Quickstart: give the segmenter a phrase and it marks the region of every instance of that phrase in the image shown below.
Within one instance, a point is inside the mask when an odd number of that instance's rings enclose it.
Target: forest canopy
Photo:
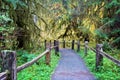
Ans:
[[[109,48],[113,47],[120,48],[119,43],[120,45],[120,0],[1,0],[0,3],[0,35],[5,37],[3,38],[5,38],[1,44],[5,45],[6,49],[24,48],[27,49],[32,48],[36,48],[41,45],[39,43],[45,39],[50,40],[58,39],[63,40],[73,40],[71,39],[80,40],[86,40],[93,41],[97,43],[102,43],[106,46],[109,46]]]

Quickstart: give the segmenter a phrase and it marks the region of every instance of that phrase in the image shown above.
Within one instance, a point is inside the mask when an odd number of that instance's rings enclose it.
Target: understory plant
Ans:
[[[38,61],[31,66],[19,72],[17,75],[18,80],[50,80],[50,78],[54,70],[59,59],[59,57],[54,54],[54,51],[52,51],[51,54],[51,61],[50,66],[45,64],[45,57],[43,57]],[[19,51],[18,54],[19,55],[18,59],[18,65],[20,65],[28,61],[29,61],[34,58],[39,54],[37,53],[35,53],[31,54],[26,51]],[[21,53],[23,55],[20,56]]]
[[[81,50],[79,53],[80,55],[84,60],[86,64],[87,67],[88,65],[88,67],[93,74],[97,79],[98,80],[119,80],[120,78],[120,73],[119,75],[120,70],[119,66],[118,66],[114,63],[108,59],[104,57],[103,60],[103,67],[102,65],[99,71],[96,71],[95,69],[95,65],[96,61],[95,63],[96,57],[95,59],[96,54],[95,56],[96,52],[95,54],[94,52],[90,50],[88,51],[88,55],[86,56],[84,56],[84,50]]]

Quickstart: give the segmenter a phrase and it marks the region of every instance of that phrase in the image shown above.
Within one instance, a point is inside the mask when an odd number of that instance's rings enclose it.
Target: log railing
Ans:
[[[120,61],[114,58],[103,51],[102,46],[103,46],[102,44],[98,44],[96,45],[96,49],[92,48],[88,46],[88,41],[85,41],[84,45],[82,45],[80,44],[80,40],[77,41],[77,42],[74,40],[70,42],[71,41],[66,42],[65,40],[61,41],[54,40],[54,42],[51,42],[50,40],[50,45],[47,44],[47,39],[46,41],[45,39],[44,44],[46,50],[41,54],[37,56],[37,57],[30,61],[20,66],[16,67],[16,55],[14,51],[5,51],[1,52],[0,57],[2,60],[2,67],[1,69],[2,73],[0,73],[0,80],[16,80],[17,78],[16,76],[18,72],[30,66],[36,62],[42,57],[45,56],[45,61],[47,65],[50,65],[50,55],[51,49],[55,49],[55,54],[58,55],[60,54],[58,54],[59,50],[59,44],[62,43],[62,47],[65,48],[66,48],[66,44],[70,44],[71,42],[71,48],[73,51],[76,43],[77,49],[77,51],[80,51],[81,46],[84,46],[84,50],[85,56],[88,55],[88,49],[89,49],[96,53],[96,61],[95,66],[96,64],[96,70],[99,70],[100,66],[104,65],[103,64],[103,58],[105,57],[115,63],[119,66],[120,66]],[[51,47],[52,45],[52,43],[54,43],[53,45],[55,46]]]
[[[42,57],[46,54],[49,54],[50,50],[48,49],[41,54],[32,60],[22,65],[17,67],[17,72],[18,72],[30,66],[36,62]],[[47,60],[46,62],[48,62]]]
[[[85,41],[84,44],[82,44],[80,43],[80,40],[76,41],[75,40],[72,40],[72,41],[65,41],[64,39],[63,41],[57,41],[57,44],[56,44],[56,40],[54,40],[54,46],[55,44],[57,45],[59,45],[60,42],[62,45],[63,48],[66,48],[66,44],[71,44],[71,48],[72,50],[75,50],[75,44],[77,46],[76,49],[78,53],[80,51],[80,48],[84,46],[84,53],[85,53],[85,56],[89,54],[87,54],[88,53],[88,49],[91,50],[96,53],[96,63],[95,64],[96,64],[96,70],[98,70],[100,68],[100,66],[102,66],[103,65],[103,59],[105,57],[113,62],[119,66],[120,66],[120,61],[116,59],[104,52],[102,48],[104,46],[102,44],[97,44],[95,49],[88,46],[88,41]],[[45,41],[46,42],[46,41]],[[56,48],[57,49],[57,48]],[[57,51],[57,50],[56,51]]]
[[[7,71],[5,72],[0,73],[0,80],[6,80],[7,78],[7,74],[8,72]]]
[[[75,40],[69,41],[62,40],[64,41],[59,42],[63,44],[63,48],[64,48],[67,46],[65,45],[71,43],[71,49],[74,50],[75,48],[74,49],[76,43],[77,48],[77,52],[79,52],[82,45],[82,48],[84,45],[84,50],[85,56],[88,55],[88,49],[89,49],[96,53],[96,57],[95,55],[96,59],[96,60],[95,67],[96,65],[96,70],[99,70],[100,68],[103,64],[103,59],[104,57],[110,60],[114,63],[118,65],[119,67],[120,65],[120,60],[115,59],[115,58],[108,54],[104,52],[102,48],[104,46],[101,44],[97,44],[95,49],[88,46],[88,41],[85,41],[83,45],[80,44],[80,40],[76,41]]]
[[[1,72],[3,73],[0,73],[0,80],[17,80],[17,73],[26,68],[27,68],[36,62],[44,56],[45,56],[45,63],[48,65],[50,65],[51,57],[51,50],[54,49],[55,49],[55,54],[58,54],[59,49],[58,44],[56,44],[53,46],[48,48],[46,47],[48,47],[49,46],[45,45],[46,50],[42,53],[30,61],[25,63],[20,66],[16,67],[16,52],[15,51],[5,50],[0,53],[0,60],[2,60],[1,63],[2,61],[1,66]]]
[[[96,49],[89,47],[88,44],[87,45],[85,41],[85,55],[87,53],[87,49],[89,49],[96,53],[96,70],[99,70],[102,65],[103,67],[103,58],[105,57],[110,60],[114,63],[118,65],[119,67],[120,65],[120,60],[115,59],[115,58],[103,51],[102,47],[104,46],[102,44],[98,44],[96,45]]]

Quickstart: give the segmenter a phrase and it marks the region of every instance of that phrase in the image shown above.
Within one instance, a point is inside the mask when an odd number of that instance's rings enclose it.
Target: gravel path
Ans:
[[[68,49],[61,49],[60,51],[61,57],[57,67],[51,77],[51,80],[95,80],[94,76],[90,73],[88,69],[85,65],[83,60],[72,50]]]

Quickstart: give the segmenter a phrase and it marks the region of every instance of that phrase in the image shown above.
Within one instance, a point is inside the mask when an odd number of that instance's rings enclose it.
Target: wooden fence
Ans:
[[[66,44],[71,43],[71,49],[73,49],[74,51],[75,47],[75,43],[77,47],[77,51],[80,51],[81,46],[84,46],[84,51],[85,55],[89,55],[86,53],[88,53],[88,49],[89,49],[95,52],[96,54],[96,61],[95,66],[96,64],[96,70],[99,70],[100,66],[104,65],[103,64],[103,58],[105,57],[115,63],[119,66],[120,66],[120,61],[118,60],[117,60],[103,51],[102,46],[103,46],[102,44],[98,44],[96,45],[96,49],[92,48],[88,46],[88,41],[85,41],[84,45],[82,45],[80,44],[80,40],[76,42],[77,41],[73,40],[71,42],[61,41],[60,42],[56,40],[54,40],[54,42],[51,42],[51,40],[49,45],[48,47],[47,40],[44,41],[45,50],[44,52],[32,60],[20,66],[16,67],[16,52],[12,51],[2,51],[0,55],[0,56],[2,60],[2,70],[1,68],[2,73],[0,73],[0,80],[16,80],[17,78],[17,73],[22,70],[30,66],[34,63],[38,61],[41,57],[46,56],[45,61],[47,65],[50,65],[50,53],[51,49],[55,49],[55,54],[58,55],[60,54],[58,54],[59,50],[59,44],[61,43],[63,48],[66,48]],[[52,47],[51,48],[52,43],[54,43],[54,46]]]
[[[85,56],[88,55],[88,49],[89,49],[96,53],[96,57],[95,55],[96,59],[96,63],[95,64],[96,68],[94,69],[99,70],[100,68],[103,64],[103,58],[106,58],[110,60],[119,66],[120,66],[120,61],[114,58],[110,55],[103,51],[102,46],[103,48],[103,44],[96,44],[96,48],[95,49],[88,46],[88,41],[85,41],[83,45],[81,43],[80,45],[80,40],[77,41],[73,40],[71,42],[67,42],[63,41],[62,44],[63,42],[63,48],[65,48],[65,44],[70,43],[71,43],[71,49],[75,50],[74,49],[75,43],[77,47],[77,52],[79,52],[82,45],[82,48],[84,45],[84,50]]]
[[[118,60],[114,58],[110,55],[108,53],[104,52],[102,46],[103,48],[103,44],[96,44],[96,48],[95,49],[88,46],[88,41],[85,41],[83,45],[80,44],[80,41],[75,42],[74,39],[71,43],[72,45],[71,49],[74,49],[74,44],[78,45],[77,46],[77,51],[80,51],[80,47],[83,46],[84,46],[84,52],[85,56],[88,55],[88,49],[89,49],[96,53],[96,57],[95,55],[96,58],[95,63],[96,61],[95,65],[96,67],[95,68],[97,72],[99,70],[102,65],[103,67],[103,58],[106,58],[110,60],[114,63],[118,65],[119,67],[120,65],[120,60]],[[65,42],[62,44],[65,45]]]
[[[16,52],[14,51],[6,50],[2,51],[0,55],[0,59],[2,63],[1,64],[1,72],[3,73],[0,73],[0,80],[17,80],[17,73],[26,68],[30,66],[36,62],[44,56],[45,56],[45,61],[47,65],[50,65],[51,57],[51,50],[54,49],[55,49],[55,54],[58,55],[59,47],[58,48],[59,44],[58,46],[58,41],[55,41],[55,43],[53,47],[51,47],[51,43],[48,45],[45,40],[45,46],[46,50],[35,58],[30,61],[25,63],[25,64],[22,65],[17,67],[16,64]]]
[[[75,43],[77,47],[76,48],[77,48],[77,52],[79,52],[81,47],[85,46],[84,47],[84,50],[85,56],[88,55],[88,49],[89,49],[96,53],[96,57],[95,55],[96,59],[95,58],[96,61],[95,66],[97,67],[94,69],[99,70],[100,68],[103,64],[103,58],[106,58],[110,60],[119,66],[120,66],[120,61],[114,58],[110,55],[103,51],[102,46],[103,48],[103,44],[96,44],[96,48],[95,49],[88,46],[88,41],[85,41],[84,44],[80,44],[80,40],[76,41],[74,40],[65,42],[67,41],[64,40],[57,43],[62,43],[63,46],[61,47],[66,48],[66,44],[70,43],[71,45],[71,49],[74,50],[75,49]]]
[[[103,48],[103,44],[98,44],[96,45],[96,49],[92,48],[88,46],[88,42],[86,40],[85,45],[85,54],[87,54],[87,50],[89,49],[96,53],[96,64],[95,62],[96,66],[96,71],[98,71],[103,64],[103,59],[104,57],[110,60],[119,66],[120,66],[120,61],[114,58],[110,55],[108,53],[104,52],[102,46]]]

